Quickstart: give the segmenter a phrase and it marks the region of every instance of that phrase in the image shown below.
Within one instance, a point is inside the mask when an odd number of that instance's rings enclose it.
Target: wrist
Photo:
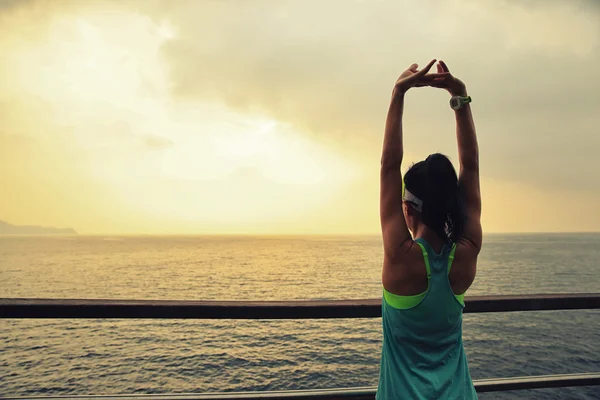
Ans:
[[[404,101],[406,91],[402,90],[398,88],[394,88],[393,92],[392,93],[391,103],[394,104],[394,103],[399,104],[403,103]]]
[[[459,96],[464,97],[468,96],[466,86],[463,86],[463,87],[452,89],[454,90],[450,90],[451,97],[452,96]]]
[[[392,97],[395,98],[403,98],[407,90],[403,88],[396,86],[395,86],[392,92]]]

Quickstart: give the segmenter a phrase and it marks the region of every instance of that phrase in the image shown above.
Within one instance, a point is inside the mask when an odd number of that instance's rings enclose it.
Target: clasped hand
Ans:
[[[396,82],[394,92],[398,94],[403,94],[412,87],[420,87],[427,86],[446,89],[452,96],[462,95],[466,95],[466,87],[464,83],[451,74],[446,64],[440,60],[437,65],[437,73],[428,73],[436,61],[435,59],[428,63],[426,67],[418,71],[418,64],[414,63],[406,70],[402,73]]]

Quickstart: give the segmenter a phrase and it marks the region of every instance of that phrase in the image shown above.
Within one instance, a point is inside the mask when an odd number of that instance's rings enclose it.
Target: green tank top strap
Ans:
[[[457,244],[453,244],[450,253],[448,257],[448,263],[447,272],[449,273],[453,263],[455,257],[456,245]]]
[[[456,244],[453,244],[453,246],[449,255],[448,261],[447,274],[449,274],[455,257],[456,248]],[[464,298],[465,294],[464,293],[459,295],[454,294],[455,297],[463,307],[464,305]]]
[[[415,241],[419,246],[421,249],[423,256],[425,264],[427,275],[428,281],[430,280],[431,276],[431,270],[430,266],[428,253],[426,248],[424,244],[419,241]]]

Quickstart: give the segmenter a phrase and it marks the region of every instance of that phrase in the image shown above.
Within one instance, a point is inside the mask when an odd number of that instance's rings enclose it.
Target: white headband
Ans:
[[[403,200],[409,202],[414,209],[419,212],[422,212],[422,208],[423,202],[413,194],[407,189],[405,187],[404,192]]]

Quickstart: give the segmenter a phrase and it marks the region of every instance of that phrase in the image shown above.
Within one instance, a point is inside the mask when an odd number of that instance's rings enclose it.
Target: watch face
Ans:
[[[458,99],[454,98],[453,97],[450,101],[450,106],[453,108],[458,107],[460,104]]]

